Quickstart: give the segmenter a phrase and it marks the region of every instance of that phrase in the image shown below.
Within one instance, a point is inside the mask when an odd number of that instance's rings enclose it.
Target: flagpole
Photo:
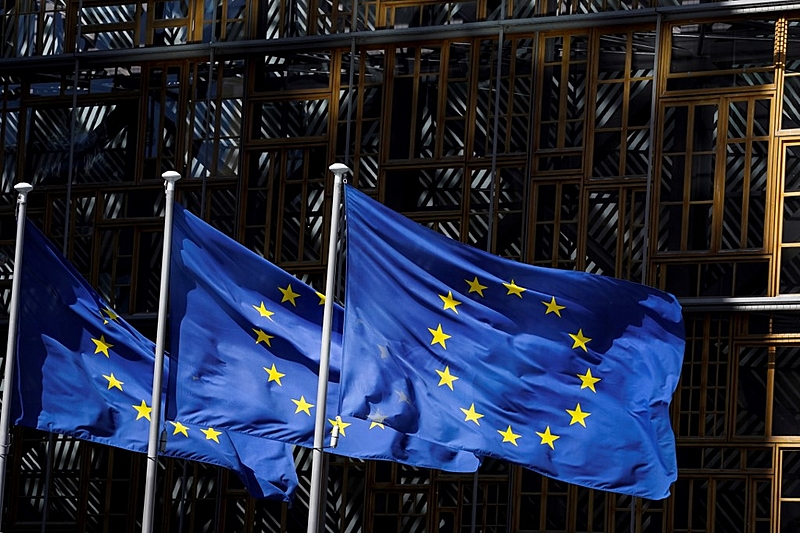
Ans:
[[[346,165],[335,163],[328,168],[334,173],[334,183],[327,269],[320,360],[316,406],[316,413],[312,457],[312,467],[308,525],[307,533],[318,533],[321,518],[322,496],[325,489],[325,483],[323,477],[324,457],[323,452],[329,367],[330,345],[334,296],[333,292],[335,273],[338,238],[338,231],[343,175],[350,170]]]
[[[12,289],[9,309],[8,336],[3,386],[2,403],[2,410],[0,414],[0,531],[2,531],[2,522],[5,487],[5,478],[9,444],[9,432],[15,359],[16,359],[17,330],[19,299],[19,293],[20,289],[27,202],[27,195],[33,189],[32,185],[23,182],[13,186],[18,193],[18,200],[17,225],[14,264],[12,276]]]
[[[163,246],[156,343],[151,406],[150,426],[147,457],[147,464],[145,494],[142,524],[142,533],[152,533],[153,527],[157,474],[159,433],[161,417],[161,395],[164,360],[164,350],[168,295],[170,260],[172,235],[173,203],[175,183],[181,177],[179,173],[174,171],[168,171],[161,174],[164,180],[166,193],[165,198],[166,204],[165,209]]]

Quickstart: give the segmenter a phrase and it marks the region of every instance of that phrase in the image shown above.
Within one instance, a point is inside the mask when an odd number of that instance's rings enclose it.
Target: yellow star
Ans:
[[[109,375],[103,375],[104,378],[108,380],[108,389],[109,391],[113,386],[121,391],[123,390],[122,386],[124,383],[119,380],[115,377],[113,373]]]
[[[457,315],[458,313],[456,306],[462,303],[454,299],[452,295],[452,291],[448,291],[448,296],[438,295],[442,300],[444,304],[443,310],[447,310],[449,309],[453,310]]]
[[[207,429],[201,429],[200,431],[206,436],[206,440],[212,440],[219,444],[218,436],[222,434],[222,432],[218,431],[211,427]]]
[[[387,416],[377,413],[368,417],[371,422],[369,429],[372,429],[377,426],[382,429],[385,429],[384,422]]]
[[[271,316],[275,313],[266,309],[264,302],[262,301],[260,305],[260,306],[253,305],[253,308],[257,310],[259,312],[260,316],[270,319],[272,322],[272,320]]]
[[[551,434],[549,425],[547,426],[544,433],[538,432],[535,433],[542,438],[540,444],[545,444],[549,445],[554,450],[554,441],[561,437],[556,435]]]
[[[406,403],[410,405],[411,405],[411,399],[407,396],[405,392],[401,390],[396,390],[394,391],[398,396],[398,402],[402,403]]]
[[[469,409],[461,408],[460,409],[465,415],[465,422],[470,421],[474,421],[479,427],[479,419],[483,417],[484,415],[476,412],[474,407],[474,403],[472,403]]]
[[[551,302],[542,301],[541,303],[547,307],[545,314],[554,313],[559,317],[561,317],[560,310],[565,309],[565,306],[559,305],[556,302],[555,297],[551,297]]]
[[[582,332],[580,328],[577,334],[569,334],[571,338],[572,338],[574,342],[572,347],[573,349],[578,347],[583,348],[584,352],[588,352],[585,344],[593,339],[586,337]]]
[[[323,294],[317,291],[315,291],[317,296],[319,297],[319,305],[324,305],[326,300],[326,296]]]
[[[429,332],[433,335],[433,338],[430,345],[439,344],[445,349],[446,349],[445,341],[451,337],[451,335],[445,334],[442,330],[441,324],[439,324],[436,330],[428,328]]]
[[[108,351],[113,345],[105,341],[104,335],[101,335],[100,339],[96,339],[92,338],[91,340],[95,343],[96,347],[94,354],[101,353],[101,352],[108,358],[110,357]]]
[[[577,375],[581,380],[581,389],[588,388],[592,390],[596,394],[595,383],[601,381],[601,378],[597,378],[592,376],[591,369],[587,369],[586,375]]]
[[[265,371],[269,374],[268,383],[274,381],[280,386],[282,386],[281,379],[286,374],[278,372],[277,370],[274,363],[273,363],[271,368],[263,367]]]
[[[575,410],[571,410],[567,409],[566,411],[570,414],[572,418],[570,422],[570,425],[577,423],[581,424],[584,427],[586,427],[585,418],[591,415],[591,413],[583,412],[579,403],[576,406]]]
[[[453,391],[453,381],[460,379],[450,373],[449,366],[446,366],[444,371],[436,370],[437,374],[440,376],[440,380],[437,386],[447,385]]]
[[[173,425],[174,428],[173,435],[182,434],[188,438],[188,432],[189,428],[181,423],[176,421],[169,421],[169,423]]]
[[[101,310],[101,316],[102,316],[104,312],[107,316],[107,318],[103,316],[104,320],[103,323],[104,325],[109,323],[109,320],[116,320],[118,319],[118,315],[112,310],[107,308],[105,308]]]
[[[507,295],[515,294],[522,299],[522,292],[526,291],[527,289],[516,285],[514,280],[512,279],[510,283],[502,283],[508,290]]]
[[[137,415],[136,420],[138,420],[143,417],[150,421],[150,415],[152,408],[146,405],[145,400],[142,401],[140,405],[131,405],[137,411]]]
[[[497,430],[497,432],[503,436],[503,443],[507,442],[511,442],[514,446],[518,446],[516,440],[522,435],[513,433],[510,424],[505,431]]]
[[[296,299],[301,296],[299,293],[295,293],[292,289],[291,283],[290,285],[289,283],[286,289],[279,287],[279,289],[283,296],[282,295],[281,303],[288,301],[294,306],[296,307]]]
[[[476,275],[472,281],[465,280],[468,284],[470,288],[469,289],[468,293],[472,293],[474,292],[478,293],[482,297],[484,297],[483,290],[489,287],[480,284]]]
[[[336,419],[327,419],[334,427],[338,426],[340,435],[343,437],[346,437],[345,428],[353,424],[350,423],[345,423],[338,415]]]
[[[274,336],[269,335],[260,329],[253,328],[253,331],[257,334],[257,338],[255,342],[257,344],[260,342],[264,342],[267,346],[271,347],[271,340]]]
[[[291,399],[297,406],[295,413],[296,414],[300,413],[301,411],[305,412],[309,416],[311,416],[310,412],[310,408],[314,408],[314,405],[307,402],[302,394],[300,400]]]

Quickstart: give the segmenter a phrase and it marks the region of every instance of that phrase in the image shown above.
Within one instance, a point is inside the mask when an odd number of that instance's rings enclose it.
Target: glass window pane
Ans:
[[[800,293],[800,248],[792,247],[783,247],[781,250],[780,289],[780,294],[793,294]]]
[[[737,403],[736,407],[735,432],[736,436],[765,436],[766,424],[767,372],[769,355],[767,347],[746,347],[739,350],[738,359]]]
[[[773,435],[800,435],[800,347],[777,347],[775,361],[775,375],[772,430]]]
[[[782,116],[781,129],[791,129],[800,128],[800,75],[787,75],[784,79],[784,87],[782,103]]]
[[[770,70],[773,65],[773,51],[775,31],[775,20],[741,20],[736,22],[686,23],[673,26],[671,33],[671,43],[670,74],[692,74],[681,78],[673,78],[667,88],[674,90],[705,87],[727,87],[771,83],[772,78]],[[716,74],[720,71],[730,71],[721,75]]]
[[[781,455],[781,485],[780,483],[781,498],[800,498],[800,451],[796,450],[785,450]],[[800,507],[796,508],[797,516],[800,517]],[[782,512],[781,518],[785,517]]]
[[[712,214],[713,212],[711,204],[696,204],[690,206],[689,212],[687,250],[698,251],[709,250],[711,246]]]
[[[800,197],[796,196],[784,197],[783,224],[782,243],[789,243],[800,242]]]
[[[747,482],[743,479],[727,479],[717,481],[715,493],[716,493],[714,519],[714,531],[746,531],[747,527],[746,515],[748,510],[747,499]]]

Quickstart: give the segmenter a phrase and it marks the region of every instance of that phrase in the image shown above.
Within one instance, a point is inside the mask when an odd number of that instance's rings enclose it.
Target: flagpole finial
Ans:
[[[173,183],[180,179],[181,175],[177,172],[173,170],[169,170],[171,171],[166,171],[162,173],[162,177],[165,181]]]
[[[33,189],[33,185],[30,184],[25,182],[22,182],[15,185],[14,188],[17,192],[23,195],[27,194]]]
[[[350,168],[343,164],[339,163],[334,163],[329,166],[329,170],[334,173],[337,178],[341,179],[343,175],[347,172],[351,172]]]
[[[23,204],[27,204],[27,196],[29,192],[33,189],[33,185],[26,182],[21,182],[13,186],[18,193],[17,200],[17,211],[19,210],[19,206],[22,206]],[[19,215],[16,212],[15,215]]]

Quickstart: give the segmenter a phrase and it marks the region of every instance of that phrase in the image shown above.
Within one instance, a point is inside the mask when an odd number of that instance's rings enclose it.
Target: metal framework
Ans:
[[[640,281],[671,291],[684,301],[687,335],[685,366],[672,409],[680,472],[671,497],[662,501],[641,500],[560,483],[501,461],[486,461],[476,478],[385,463],[331,458],[325,526],[328,531],[471,531],[489,531],[607,533],[795,532],[800,521],[800,190],[800,1],[580,0],[426,1],[416,0],[153,0],[122,3],[105,0],[2,0],[0,8],[0,254],[0,294],[8,305],[14,241],[14,184],[24,180],[37,186],[28,199],[28,213],[103,296],[145,334],[155,337],[164,201],[161,172],[175,169],[184,177],[177,188],[177,200],[227,234],[318,288],[324,287],[332,162],[347,163],[359,188],[398,211],[455,239],[516,260]],[[144,483],[144,457],[59,436],[14,429],[4,523],[9,531],[137,531]],[[159,471],[157,528],[162,531],[305,531],[311,454],[299,447],[295,453],[301,487],[293,506],[250,498],[234,474],[202,464],[163,459]]]

